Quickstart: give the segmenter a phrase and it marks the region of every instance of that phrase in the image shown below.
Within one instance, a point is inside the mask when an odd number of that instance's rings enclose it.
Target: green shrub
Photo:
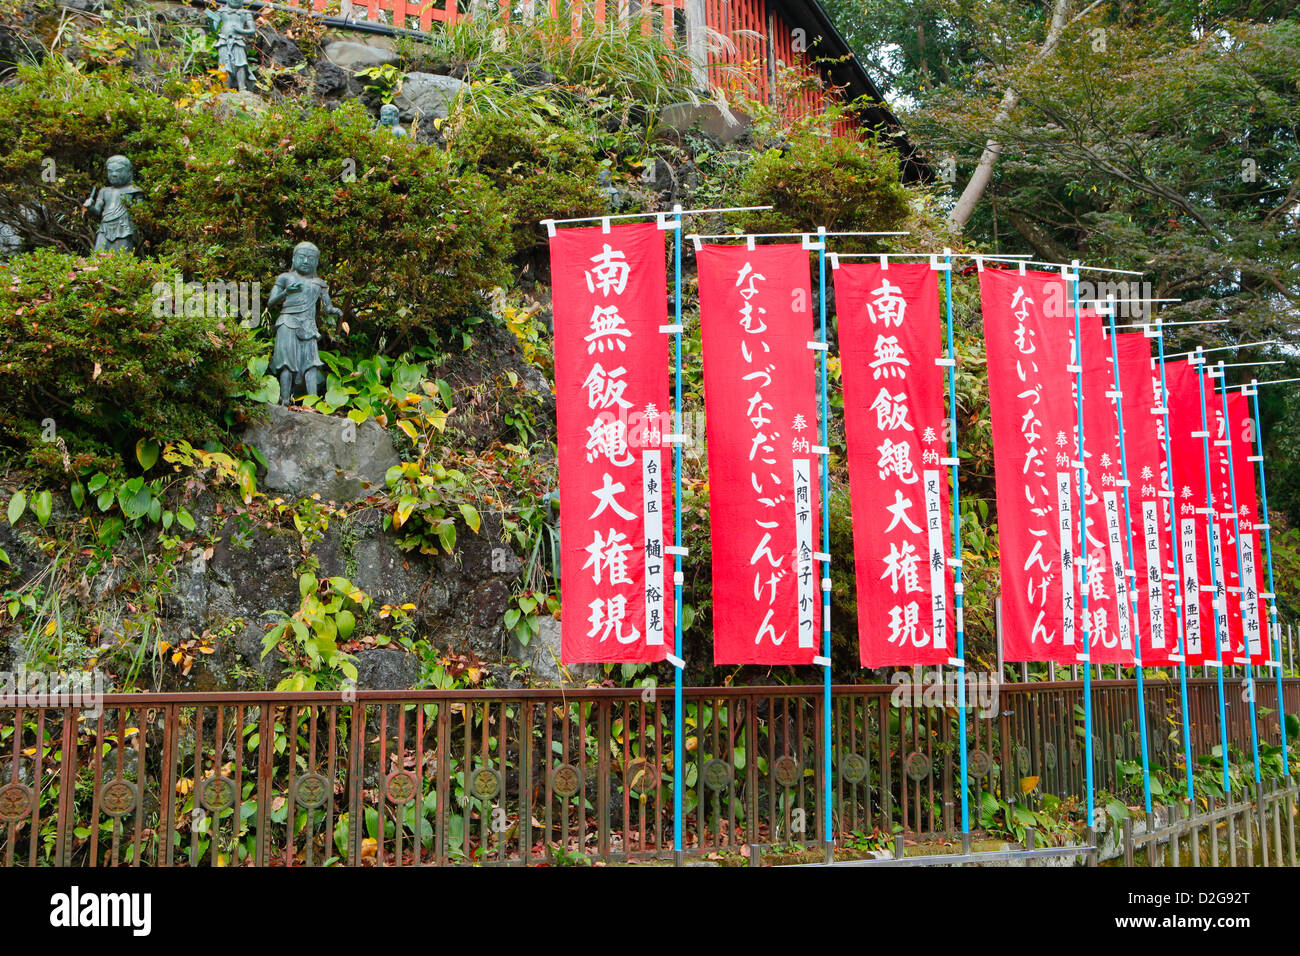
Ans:
[[[602,165],[595,152],[595,133],[578,117],[553,106],[551,113],[534,112],[530,105],[544,105],[538,94],[517,101],[500,112],[462,110],[455,116],[448,139],[449,152],[461,169],[475,169],[490,178],[505,199],[514,244],[520,252],[544,245],[546,233],[537,225],[542,218],[572,218],[609,213],[609,197],[599,181]]]
[[[348,350],[398,351],[412,344],[447,339],[466,315],[484,310],[484,293],[505,281],[512,248],[502,202],[487,180],[473,171],[456,171],[443,151],[408,141],[399,143],[382,133],[357,103],[330,112],[282,107],[259,116],[232,119],[183,163],[155,171],[155,191],[170,198],[146,210],[140,221],[158,237],[157,248],[194,275],[269,283],[286,268],[296,242],[309,239],[322,249],[321,272],[353,335],[361,337]]]
[[[305,239],[322,249],[321,269],[359,350],[395,350],[450,334],[465,315],[483,311],[483,293],[505,281],[512,248],[503,204],[488,180],[471,170],[457,169],[439,149],[410,142],[398,143],[376,130],[370,117],[355,102],[332,112],[283,104],[253,117],[238,112],[219,118],[208,107],[180,107],[185,90],[178,85],[171,98],[137,89],[114,70],[84,76],[54,57],[40,67],[21,70],[18,88],[0,92],[0,217],[29,247],[53,244],[66,253],[90,250],[95,224],[82,218],[80,203],[103,178],[103,160],[118,152],[132,158],[145,200],[133,214],[142,236],[141,253],[165,255],[192,280],[270,282],[287,267],[292,246]]]
[[[785,149],[771,149],[760,155],[744,176],[732,200],[735,206],[773,205],[773,210],[743,217],[741,224],[745,230],[768,232],[809,231],[821,226],[840,231],[892,231],[901,229],[909,214],[909,193],[901,183],[897,154],[879,143],[841,138],[826,140],[815,135],[804,135],[791,140]]]
[[[233,386],[233,375],[251,355],[249,336],[236,320],[192,315],[155,315],[155,283],[172,284],[176,272],[170,263],[140,259],[124,253],[110,253],[87,260],[43,248],[0,265],[0,339],[4,344],[0,367],[0,437],[25,454],[30,465],[52,472],[91,466],[116,472],[141,436],[165,440],[184,437],[196,444],[220,437]]]

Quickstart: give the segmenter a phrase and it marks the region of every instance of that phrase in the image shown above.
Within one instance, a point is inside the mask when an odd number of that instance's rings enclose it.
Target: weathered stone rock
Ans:
[[[392,648],[371,648],[356,653],[357,687],[364,689],[408,689],[414,685],[420,674],[420,661],[415,655]]]
[[[326,416],[310,410],[297,410],[280,406],[269,406],[270,422],[249,427],[243,439],[261,451],[270,465],[260,483],[264,489],[304,496],[319,494],[322,500],[341,502],[380,492],[384,489],[386,470],[400,462],[387,433],[372,420],[355,426],[349,419]]]
[[[394,52],[371,44],[347,40],[337,40],[328,44],[324,49],[324,55],[332,63],[346,70],[353,72],[396,62],[398,57]]]
[[[301,63],[304,58],[302,51],[295,42],[286,35],[268,26],[259,26],[257,32],[257,47],[269,63],[280,68],[289,68]]]
[[[588,680],[599,679],[601,667],[595,664],[573,665],[566,666],[561,664],[561,623],[553,618],[544,618],[541,623],[539,632],[533,636],[527,645],[523,645],[512,635],[509,643],[510,655],[528,666],[531,674],[536,679],[555,683],[561,686],[585,686]]]
[[[351,85],[355,84],[359,90],[360,84],[350,80],[349,74],[342,68],[326,60],[318,60],[313,66],[313,90],[315,95],[323,99],[341,99],[349,94]]]
[[[729,144],[750,131],[753,122],[748,115],[738,110],[725,111],[716,104],[683,102],[671,105],[664,109],[660,117],[661,124],[681,132],[685,132],[696,129],[724,145]]]
[[[467,84],[457,79],[447,76],[416,72],[407,75],[392,102],[400,109],[403,119],[410,120],[424,117],[435,118],[445,118],[457,96]]]
[[[226,90],[214,96],[203,105],[214,115],[223,120],[228,119],[237,114],[257,115],[266,112],[268,108],[266,102],[252,90]]]

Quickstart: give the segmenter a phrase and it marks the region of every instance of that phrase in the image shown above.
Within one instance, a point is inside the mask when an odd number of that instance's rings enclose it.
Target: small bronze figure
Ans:
[[[129,158],[116,154],[106,161],[106,172],[109,185],[97,188],[82,205],[101,218],[94,245],[94,252],[120,250],[134,251],[136,232],[129,207],[139,201],[144,192],[133,184],[133,169]]]
[[[217,33],[218,64],[226,73],[230,89],[241,91],[249,89],[254,83],[254,75],[248,59],[248,40],[256,34],[253,17],[250,12],[244,9],[244,0],[221,0],[222,6],[215,10],[207,10],[207,17],[211,26]]]
[[[409,136],[407,129],[400,125],[400,113],[396,105],[388,103],[382,105],[379,112],[378,126],[382,128],[387,128],[394,138],[404,138]]]
[[[316,275],[319,259],[319,249],[311,242],[303,242],[294,247],[291,270],[278,276],[268,299],[268,308],[281,310],[275,323],[275,344],[268,371],[279,378],[281,404],[289,405],[295,384],[301,378],[306,394],[319,395],[321,361],[317,344],[320,334],[317,324],[317,310],[338,317],[343,313],[331,303],[327,283]]]

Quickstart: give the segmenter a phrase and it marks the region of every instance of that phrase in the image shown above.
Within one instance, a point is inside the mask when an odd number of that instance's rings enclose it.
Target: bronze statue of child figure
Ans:
[[[320,255],[318,247],[309,242],[302,242],[294,247],[291,270],[278,276],[268,299],[268,308],[281,308],[275,323],[275,344],[268,371],[279,378],[281,404],[289,405],[294,386],[300,378],[306,394],[319,395],[321,361],[317,344],[320,334],[316,321],[318,309],[337,318],[343,313],[331,303],[327,283],[316,275]]]
[[[206,14],[211,27],[217,34],[218,65],[226,72],[229,88],[239,91],[248,90],[254,83],[255,77],[248,58],[248,43],[257,34],[253,16],[244,7],[244,0],[221,0],[222,4],[217,10],[208,10]]]
[[[133,184],[133,169],[129,158],[115,154],[106,161],[106,171],[109,185],[97,188],[82,205],[101,218],[94,245],[94,252],[121,250],[134,251],[136,232],[130,212],[130,206],[139,201],[144,191]]]

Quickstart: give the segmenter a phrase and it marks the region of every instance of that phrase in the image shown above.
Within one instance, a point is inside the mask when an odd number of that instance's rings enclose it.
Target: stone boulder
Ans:
[[[588,680],[600,680],[601,668],[598,664],[566,665],[561,664],[561,622],[549,617],[542,620],[539,632],[524,646],[512,634],[510,638],[510,656],[527,665],[533,678],[563,687],[584,687]]]
[[[713,103],[698,103],[682,102],[665,107],[660,117],[661,124],[680,133],[697,130],[724,145],[730,144],[749,132],[752,128],[752,119],[740,110],[725,110]]]
[[[445,118],[459,93],[467,84],[453,77],[435,74],[415,72],[407,75],[393,101],[400,111],[403,118],[409,121],[419,118]]]
[[[353,72],[396,62],[398,58],[395,52],[371,44],[347,40],[336,40],[324,47],[324,55],[328,61],[346,70]]]
[[[385,488],[385,473],[400,460],[386,431],[372,420],[356,425],[347,419],[322,415],[311,410],[295,409],[270,405],[269,422],[252,425],[244,434],[244,441],[258,449],[268,461],[268,469],[259,482],[263,489],[299,496],[318,494],[325,501],[344,502],[380,492]]]

